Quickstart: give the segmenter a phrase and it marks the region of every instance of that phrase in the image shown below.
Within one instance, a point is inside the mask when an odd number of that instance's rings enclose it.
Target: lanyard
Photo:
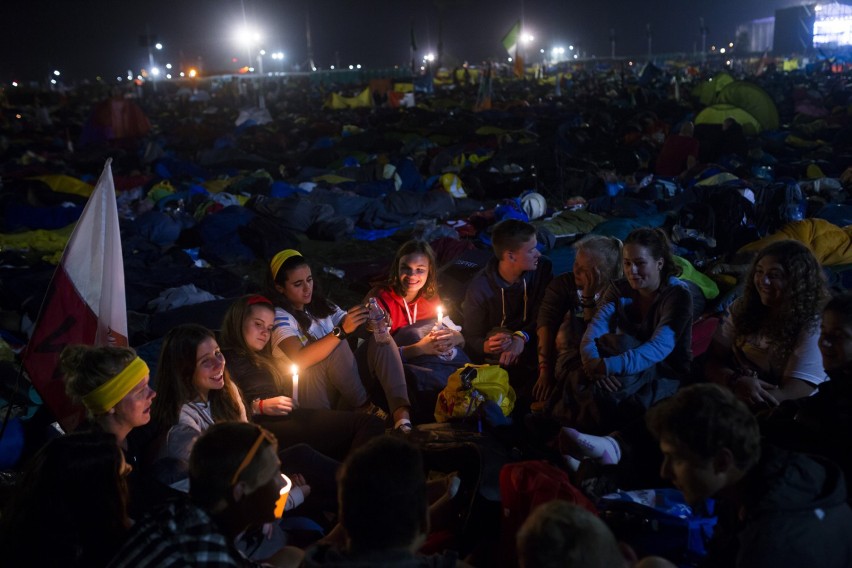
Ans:
[[[403,305],[405,309],[409,325],[414,324],[417,320],[417,314],[418,306],[417,302],[415,302],[413,314],[413,319],[412,314],[409,308],[408,303],[403,297]]]

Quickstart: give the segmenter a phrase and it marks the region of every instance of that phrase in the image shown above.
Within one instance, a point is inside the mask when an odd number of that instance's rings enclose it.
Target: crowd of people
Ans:
[[[614,480],[622,490],[674,486],[697,515],[707,515],[710,498],[718,520],[702,566],[852,566],[852,516],[850,424],[852,399],[852,292],[830,287],[812,247],[795,239],[777,240],[754,253],[717,312],[708,311],[694,271],[663,226],[636,226],[621,236],[586,234],[571,243],[572,265],[566,272],[542,251],[538,226],[512,215],[489,227],[490,259],[464,282],[461,301],[441,296],[439,255],[426,239],[414,238],[400,242],[382,280],[370,282],[365,296],[340,306],[321,290],[320,265],[296,245],[276,247],[263,258],[264,283],[230,299],[217,326],[178,322],[163,335],[155,362],[128,347],[67,345],[59,358],[67,395],[86,410],[86,420],[73,432],[51,439],[29,460],[0,516],[0,558],[14,566],[460,566],[471,565],[668,567],[681,561],[649,552],[643,558],[615,537],[605,518],[556,499],[534,510],[516,536],[518,559],[494,556],[500,512],[474,497],[483,472],[480,449],[456,443],[451,459],[424,440],[439,393],[461,369],[502,368],[516,399],[511,415],[494,416],[484,403],[476,420],[458,427],[506,444],[504,460],[547,459],[596,499],[588,481]],[[658,167],[662,176],[678,176],[700,163],[690,122],[662,146]],[[693,331],[707,317],[720,320],[700,354]],[[460,523],[479,507],[480,524]]]

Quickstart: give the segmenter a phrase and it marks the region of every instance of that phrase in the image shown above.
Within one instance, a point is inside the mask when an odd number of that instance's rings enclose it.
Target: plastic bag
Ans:
[[[468,364],[449,375],[446,387],[439,393],[434,413],[437,422],[445,422],[452,419],[469,417],[475,415],[486,400],[491,400],[499,406],[504,416],[508,416],[514,408],[516,397],[514,390],[509,384],[509,379],[507,371],[498,365],[477,365]]]

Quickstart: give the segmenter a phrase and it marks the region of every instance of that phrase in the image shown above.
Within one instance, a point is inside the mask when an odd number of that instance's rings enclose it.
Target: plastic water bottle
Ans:
[[[377,343],[382,344],[390,342],[390,335],[385,313],[378,304],[375,297],[370,297],[367,306],[369,319],[372,324],[374,337]]]
[[[453,360],[457,353],[457,347],[453,347],[437,356],[441,359],[447,361]],[[443,322],[437,322],[432,329],[433,332],[445,329]]]

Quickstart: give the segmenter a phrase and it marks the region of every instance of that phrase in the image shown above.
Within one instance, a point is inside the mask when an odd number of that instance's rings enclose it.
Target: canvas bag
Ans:
[[[445,388],[439,393],[434,412],[436,421],[441,422],[472,416],[476,414],[483,402],[490,400],[496,403],[501,409],[504,415],[508,416],[514,408],[516,397],[515,391],[509,384],[509,377],[507,371],[498,365],[480,365],[466,364],[450,375]]]

